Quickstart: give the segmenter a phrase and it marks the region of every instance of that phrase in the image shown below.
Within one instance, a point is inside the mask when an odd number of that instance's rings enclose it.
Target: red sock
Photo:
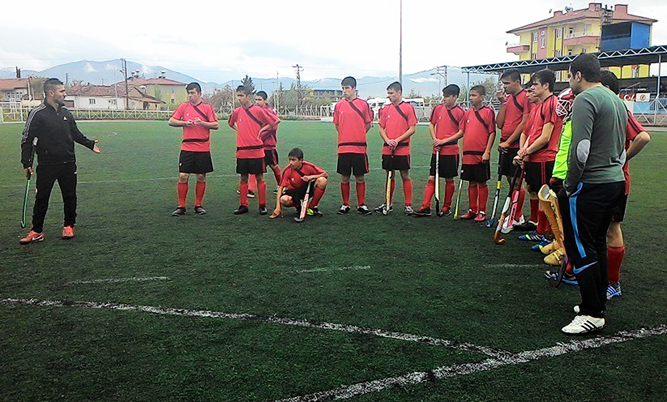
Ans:
[[[523,214],[523,207],[525,200],[525,194],[526,194],[525,190],[522,186],[519,190],[518,200],[516,206],[516,211],[514,217],[513,216],[514,221],[519,221],[521,217]]]
[[[446,180],[445,183],[446,187],[445,192],[445,196],[444,200],[443,209],[448,209],[451,207],[453,196],[455,192],[455,184],[454,180]]]
[[[187,182],[185,183],[178,183],[177,188],[177,190],[179,202],[178,206],[181,207],[185,207],[186,205],[186,201],[188,190],[188,184]]]
[[[530,221],[535,222],[539,221],[538,220],[539,201],[540,200],[531,198],[530,201]]]
[[[274,165],[272,169],[276,180],[277,185],[279,185],[281,180],[281,171],[280,167],[276,164],[277,165]]]
[[[412,204],[413,189],[412,180],[408,178],[407,180],[403,180],[403,186],[405,201],[405,205],[407,206],[411,206]]]
[[[540,235],[544,235],[548,232],[550,228],[546,214],[541,210],[539,210],[538,213],[538,218],[537,222],[538,222],[536,233]]]
[[[266,207],[266,181],[262,180],[258,182],[258,203],[260,207]]]
[[[396,181],[393,179],[389,182],[391,183],[390,190],[390,205],[394,204],[393,203],[393,199],[396,185]]]
[[[250,175],[249,177],[248,184],[248,191],[250,191],[254,193],[256,189],[257,183],[256,177],[254,175]]]
[[[240,201],[240,205],[242,205],[248,207],[248,199],[247,195],[248,191],[248,182],[246,181],[241,181],[239,186],[239,190],[240,194],[239,195]]]
[[[195,205],[198,206],[202,206],[202,204],[206,188],[206,182],[199,182],[199,180],[196,184],[196,200]]]
[[[478,187],[478,202],[479,208],[478,212],[486,212],[488,197],[489,193],[488,186],[485,182],[484,184],[479,184]]]
[[[325,189],[320,189],[319,187],[315,187],[314,193],[308,207],[312,209],[313,207],[317,207],[318,206],[320,201],[323,196]]]
[[[341,190],[343,205],[349,206],[350,202],[349,203],[350,197],[350,183],[345,183],[341,182]]]
[[[423,198],[422,208],[426,209],[427,208],[431,209],[430,208],[431,204],[431,201],[435,192],[435,182],[430,180],[428,180],[425,189],[424,193]]]
[[[365,205],[365,195],[366,191],[365,182],[356,182],[356,187],[358,203],[359,206],[364,205]]]
[[[625,250],[625,246],[619,247],[608,247],[608,281],[618,285],[620,278],[620,270],[622,262],[624,258]]]
[[[477,213],[478,209],[478,203],[477,205],[478,195],[478,185],[477,183],[469,182],[468,190],[469,196],[469,209],[475,213]]]

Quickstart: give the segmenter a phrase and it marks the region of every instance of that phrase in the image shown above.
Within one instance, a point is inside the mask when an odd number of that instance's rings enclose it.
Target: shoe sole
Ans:
[[[24,242],[20,240],[19,242],[21,245],[25,245],[33,243],[40,242],[44,241],[44,237],[42,237],[38,239],[34,239],[27,242]]]
[[[70,240],[74,238],[74,236],[62,236],[61,239],[64,240]]]

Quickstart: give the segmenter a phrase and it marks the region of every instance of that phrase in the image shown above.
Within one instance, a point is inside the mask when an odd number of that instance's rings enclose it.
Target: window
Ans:
[[[582,48],[581,54],[582,53],[583,54],[587,53],[587,49],[586,48]]]
[[[561,39],[562,37],[563,32],[563,28],[562,27],[555,30],[556,38],[557,39]]]
[[[534,60],[538,59],[537,58],[537,54],[536,53],[532,53],[531,55],[531,59]]]
[[[540,42],[540,46],[541,48],[545,48],[546,46],[546,38],[544,37],[542,37]]]
[[[557,57],[561,57],[562,55],[562,50],[556,50],[554,56]]]
[[[94,105],[96,104],[96,100],[94,98],[90,98],[89,101],[89,105]]]
[[[532,42],[536,43],[537,41],[537,34],[538,33],[534,32],[532,34]]]
[[[573,27],[569,27],[568,34],[569,37],[572,37],[574,32],[574,31]]]
[[[110,99],[109,102],[110,105],[115,105],[113,106],[117,105],[117,100],[115,99]]]
[[[570,49],[569,48],[568,53],[569,56],[573,55],[573,53],[572,49]]]

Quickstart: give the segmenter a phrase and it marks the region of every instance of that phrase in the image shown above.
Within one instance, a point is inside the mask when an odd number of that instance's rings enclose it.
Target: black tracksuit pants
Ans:
[[[603,318],[606,305],[606,292],[608,285],[607,271],[608,269],[606,236],[617,201],[624,191],[624,181],[604,184],[590,184],[580,183],[576,191],[568,197],[563,188],[558,195],[563,224],[566,253],[576,275],[581,295],[580,314]]]
[[[64,206],[64,226],[74,226],[76,217],[77,197],[76,193],[77,179],[77,168],[76,163],[61,163],[63,164],[45,165],[38,165],[36,171],[37,178],[36,185],[37,190],[33,212],[32,230],[39,233],[43,232],[43,226],[48,207],[50,197],[55,181],[57,181],[61,190]]]

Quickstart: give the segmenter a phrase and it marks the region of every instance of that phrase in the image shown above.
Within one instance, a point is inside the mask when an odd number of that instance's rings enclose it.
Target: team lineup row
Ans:
[[[383,140],[382,167],[386,172],[384,203],[374,209],[385,214],[392,212],[397,170],[401,175],[407,215],[431,216],[431,200],[435,196],[435,213],[486,222],[490,157],[498,128],[500,132],[498,178],[494,208],[488,223],[493,223],[503,175],[511,185],[496,233],[510,230],[523,222],[523,202],[529,193],[531,215],[524,227],[532,226],[536,229],[521,237],[534,242],[561,268],[557,276],[579,285],[583,301],[576,308],[577,316],[561,331],[574,334],[601,330],[605,325],[605,305],[608,294],[621,295],[617,272],[624,252],[620,227],[629,190],[628,161],[642,149],[651,138],[618,98],[618,83],[614,75],[602,70],[595,55],[579,55],[570,66],[570,88],[556,97],[553,92],[556,75],[548,69],[536,72],[524,89],[518,70],[508,70],[501,76],[504,92],[496,94],[501,103],[498,113],[482,104],[487,93],[482,85],[469,88],[470,109],[465,110],[457,104],[460,89],[455,84],[443,88],[443,102],[431,113],[429,130],[433,143],[430,171],[421,206],[415,210],[412,205],[412,182],[409,175],[411,143],[417,121],[413,105],[402,101],[402,85],[396,81],[387,88],[389,103],[378,112],[378,131]],[[289,163],[281,173],[276,152],[278,117],[266,103],[267,94],[261,91],[254,94],[251,88],[240,86],[235,91],[240,104],[229,117],[228,124],[236,133],[236,171],[240,176],[238,214],[248,213],[248,196],[257,194],[260,215],[267,215],[266,165],[270,167],[278,184],[275,208],[270,218],[282,216],[284,207],[297,207],[297,222],[302,222],[306,215],[321,216],[318,206],[327,186],[327,172],[304,159],[303,150],[294,147],[288,155]],[[38,158],[36,193],[31,230],[20,242],[26,244],[44,240],[43,224],[53,183],[57,180],[62,190],[65,214],[62,238],[73,239],[76,214],[76,167],[74,141],[100,154],[96,141],[86,138],[79,130],[70,112],[64,107],[65,87],[57,78],[45,81],[45,102],[30,113],[22,138],[22,162],[29,185],[35,153]],[[338,173],[341,177],[342,204],[337,214],[350,213],[351,176],[355,178],[358,214],[367,215],[374,213],[366,205],[365,174],[369,173],[366,138],[375,117],[367,102],[357,97],[355,78],[346,76],[341,83],[344,99],[336,104],[332,121],[338,133]],[[194,212],[206,214],[202,204],[206,188],[206,174],[213,170],[210,152],[210,131],[220,128],[212,107],[202,101],[199,83],[187,84],[188,101],[180,105],[168,121],[171,126],[182,127],[183,133],[179,164],[178,205],[173,216],[185,215],[189,175],[196,174]],[[452,209],[456,175],[468,183],[468,209],[460,215]],[[445,179],[444,199],[440,207],[440,177]],[[608,264],[618,266],[608,274]],[[539,197],[547,201],[540,206]]]

